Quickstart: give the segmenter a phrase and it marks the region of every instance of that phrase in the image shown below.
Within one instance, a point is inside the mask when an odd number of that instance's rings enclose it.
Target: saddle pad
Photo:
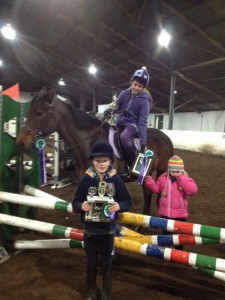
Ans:
[[[118,150],[116,146],[115,145],[114,140],[114,136],[116,132],[112,127],[110,127],[109,132],[108,140],[110,145],[112,146],[114,153],[115,156],[119,159],[121,159],[121,155]]]

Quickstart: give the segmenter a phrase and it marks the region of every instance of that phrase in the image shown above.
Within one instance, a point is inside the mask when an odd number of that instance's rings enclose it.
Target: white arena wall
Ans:
[[[149,123],[150,127],[159,128],[158,117],[163,115],[163,121],[161,124],[163,132],[169,136],[173,143],[175,148],[198,152],[207,153],[225,156],[225,111],[213,111],[198,113],[191,112],[181,113],[175,113],[173,121],[173,130],[168,130],[169,116],[168,114],[149,114]]]
[[[183,130],[196,131],[219,132],[225,132],[225,110],[221,111],[212,111],[197,113],[193,112],[177,113],[174,114],[173,123],[173,130]],[[156,114],[150,113],[149,118],[149,127],[158,128],[158,117],[163,118],[161,129],[168,129],[169,119],[169,115],[160,113]]]
[[[162,130],[165,134],[169,136],[173,144],[175,149],[189,150],[190,151],[206,153],[225,156],[225,133],[223,132],[210,132],[192,131],[170,130]]]

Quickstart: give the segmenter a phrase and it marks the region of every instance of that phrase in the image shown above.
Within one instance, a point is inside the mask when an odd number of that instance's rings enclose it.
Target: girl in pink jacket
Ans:
[[[149,175],[145,180],[145,186],[155,193],[161,193],[161,198],[160,196],[159,202],[158,215],[161,217],[183,221],[185,221],[188,216],[188,201],[187,197],[195,195],[197,192],[197,188],[196,184],[193,179],[188,177],[186,172],[184,170],[184,165],[183,160],[179,157],[175,155],[169,159],[168,164],[168,171],[160,176],[156,182]]]
[[[184,165],[183,160],[179,157],[175,155],[169,159],[168,164],[168,171],[161,175],[156,182],[149,175],[145,180],[145,186],[155,193],[161,193],[161,196],[159,200],[158,215],[163,218],[176,220],[181,221],[186,221],[188,214],[188,201],[187,197],[195,195],[197,192],[197,187],[193,179],[188,177],[187,172],[184,171]],[[174,248],[178,250],[183,250],[183,245],[178,245]],[[171,232],[163,231],[163,234],[171,234]]]

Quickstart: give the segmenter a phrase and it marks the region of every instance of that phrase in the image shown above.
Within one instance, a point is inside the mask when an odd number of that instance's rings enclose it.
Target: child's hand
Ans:
[[[170,173],[173,177],[180,178],[178,177],[184,173],[181,171],[170,171]]]
[[[116,202],[115,202],[109,207],[109,211],[110,213],[115,212],[119,210],[120,210],[120,205]]]
[[[82,204],[81,209],[84,211],[88,211],[92,210],[92,205],[91,205],[86,201],[85,200]]]

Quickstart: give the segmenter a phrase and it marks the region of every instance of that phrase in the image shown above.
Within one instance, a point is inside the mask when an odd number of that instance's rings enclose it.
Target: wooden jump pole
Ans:
[[[149,244],[161,246],[185,245],[194,245],[213,244],[217,244],[219,243],[224,244],[225,242],[214,239],[203,238],[196,236],[185,234],[181,234],[159,235],[142,235],[124,226],[117,224],[116,226],[117,232],[119,235],[125,238],[130,240],[134,240],[142,244],[146,243]]]
[[[199,243],[204,243],[204,244],[217,242],[218,243],[225,243],[225,229],[216,227],[182,222],[160,218],[131,213],[119,213],[117,221],[122,223],[155,228],[160,228],[171,232],[184,233],[190,237],[182,235],[178,237],[173,237],[174,241],[178,238],[178,241],[175,243],[180,243],[185,244],[189,242],[192,244]],[[48,202],[46,198],[36,197],[23,195],[12,193],[4,192],[0,192],[0,200],[2,201],[43,208],[73,213],[72,204],[60,199],[56,197],[49,197]],[[199,236],[204,239],[199,240],[189,236]],[[152,242],[152,238],[149,238],[148,242]],[[145,238],[138,237],[140,240]],[[166,239],[173,239],[170,237]],[[169,241],[172,243],[172,240]],[[164,240],[165,243],[165,237]]]
[[[166,230],[170,232],[181,233],[197,236],[208,238],[215,239],[219,241],[225,242],[225,228],[221,228],[217,227],[184,222],[167,219],[139,214],[130,213],[126,212],[127,213],[122,213],[118,214],[117,222],[125,224],[130,224],[149,228],[160,229]]]
[[[225,260],[223,259],[202,255],[184,251],[147,244],[142,244],[138,242],[122,238],[115,237],[115,245],[116,249],[118,249],[133,253],[147,256],[151,256],[167,260],[173,262],[179,263],[221,272],[225,272]],[[54,235],[61,236],[78,240],[83,240],[83,232],[82,230],[49,223],[27,219],[3,214],[0,214],[0,222],[7,225],[14,226],[41,232]]]
[[[49,199],[24,195],[6,192],[1,192],[0,190],[0,199],[1,201],[13,203],[35,207],[43,208],[53,210],[61,211],[71,213],[73,213],[72,206],[72,204],[67,202],[63,200],[58,200],[59,198],[53,199],[55,198],[49,197]]]
[[[0,223],[6,224],[12,226],[19,227],[48,234],[59,236],[64,236],[64,237],[82,241],[83,239],[83,230],[54,224],[50,223],[23,218],[9,215],[0,213]]]
[[[84,248],[84,244],[83,241],[72,239],[49,239],[45,240],[35,240],[31,241],[27,240],[19,240],[14,242],[14,248],[17,249],[21,250],[36,249],[58,249],[77,248]]]

